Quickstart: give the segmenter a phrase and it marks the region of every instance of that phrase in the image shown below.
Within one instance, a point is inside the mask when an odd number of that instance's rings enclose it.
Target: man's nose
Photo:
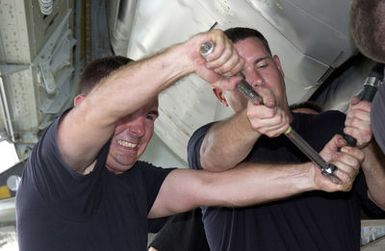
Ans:
[[[264,80],[262,76],[254,67],[249,67],[251,68],[245,69],[245,78],[248,83],[254,88],[258,86],[260,86],[264,84]]]
[[[143,136],[145,131],[145,119],[143,117],[139,117],[132,121],[132,122],[129,126],[129,132],[134,135],[138,137]]]

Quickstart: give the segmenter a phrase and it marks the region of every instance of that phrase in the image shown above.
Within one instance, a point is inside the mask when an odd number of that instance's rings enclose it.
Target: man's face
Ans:
[[[158,116],[158,102],[156,98],[146,105],[130,115],[119,120],[115,129],[109,151],[109,154],[107,160],[107,169],[116,174],[121,173],[130,169],[144,152],[153,134],[155,120]]]
[[[235,43],[234,45],[241,57],[244,58],[245,62],[244,68],[242,72],[247,82],[258,92],[256,88],[258,86],[269,89],[274,95],[277,106],[287,109],[287,101],[284,80],[279,58],[276,56],[271,56],[260,40],[256,38],[246,38]],[[227,102],[236,113],[247,107],[247,101],[245,97],[236,90],[231,91],[225,91],[223,94]]]

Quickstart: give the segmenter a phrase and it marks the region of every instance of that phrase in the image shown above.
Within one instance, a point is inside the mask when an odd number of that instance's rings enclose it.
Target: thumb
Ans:
[[[354,105],[358,104],[361,100],[360,99],[358,96],[353,96],[350,101],[350,105]]]
[[[341,148],[346,145],[346,142],[341,135],[334,135],[332,139],[327,143],[321,151],[321,154],[323,158],[327,161],[330,161],[334,153],[338,152],[340,148]]]

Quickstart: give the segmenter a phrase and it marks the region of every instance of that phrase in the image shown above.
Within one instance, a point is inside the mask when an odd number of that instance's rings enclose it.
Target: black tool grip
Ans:
[[[343,135],[342,135],[345,140],[346,141],[348,146],[355,147],[357,144],[357,140],[353,137],[350,135],[344,133]]]
[[[363,89],[358,95],[361,101],[362,100],[371,102],[374,98],[375,94],[376,94],[378,85],[383,83],[384,75],[384,64],[376,63],[378,64],[375,64],[370,73],[368,77],[366,78]],[[349,146],[355,147],[357,144],[357,140],[353,137],[350,135],[344,133],[342,136],[346,141]],[[330,175],[334,173],[337,169],[337,167],[331,164],[329,164],[327,168],[322,169],[322,174],[326,175]]]
[[[375,86],[368,85],[366,86],[365,86],[363,91],[362,92],[359,96],[360,99],[362,100],[371,102],[374,98],[375,95],[377,91],[377,87]]]

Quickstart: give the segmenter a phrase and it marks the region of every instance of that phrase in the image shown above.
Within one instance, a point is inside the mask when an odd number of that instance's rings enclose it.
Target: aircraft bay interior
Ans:
[[[360,54],[352,41],[349,29],[351,0],[236,0],[182,0],[172,1],[150,0],[85,0],[81,1],[67,0],[0,0],[0,144],[8,144],[18,156],[19,162],[9,167],[0,167],[0,250],[6,246],[15,248],[3,250],[17,250],[15,227],[14,198],[24,163],[45,127],[59,114],[71,106],[77,87],[78,76],[85,64],[96,58],[111,54],[122,55],[137,60],[150,55],[172,44],[183,41],[196,33],[206,31],[216,22],[216,28],[224,29],[236,26],[254,27],[266,35],[273,53],[279,55],[283,66],[289,103],[311,100],[319,104],[324,110],[335,109],[346,112],[350,97],[359,92],[374,62]],[[195,75],[190,75],[160,95],[159,117],[156,122],[155,137],[142,158],[162,166],[187,166],[187,142],[194,130],[206,123],[228,117],[233,113],[218,102],[207,84]],[[380,219],[363,219],[362,236],[362,250],[378,250],[379,246],[385,249],[385,222]]]

